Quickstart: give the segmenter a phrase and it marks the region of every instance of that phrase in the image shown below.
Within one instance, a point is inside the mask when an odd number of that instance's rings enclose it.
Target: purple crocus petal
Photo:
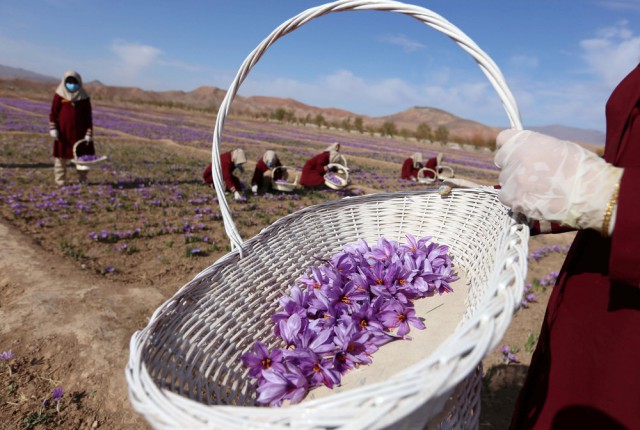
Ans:
[[[289,345],[294,345],[297,339],[297,337],[302,327],[302,319],[296,314],[294,314],[286,320],[281,320],[278,325],[281,336],[285,341]]]

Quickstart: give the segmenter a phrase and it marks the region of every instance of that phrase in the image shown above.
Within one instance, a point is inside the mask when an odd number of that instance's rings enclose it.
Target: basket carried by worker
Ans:
[[[85,139],[81,139],[74,144],[73,151],[74,158],[70,161],[75,164],[77,170],[89,170],[91,166],[107,160],[108,156],[99,156],[95,155],[95,151],[94,142]]]
[[[335,163],[331,163],[327,165],[328,171],[324,176],[325,185],[330,188],[335,190],[339,190],[343,189],[350,184],[349,173],[349,169],[343,165]]]
[[[418,172],[417,178],[418,182],[423,183],[430,184],[436,182],[437,180],[444,181],[448,179],[455,177],[453,168],[445,165],[445,166],[437,166],[437,172],[433,169],[425,167],[421,168]]]
[[[273,169],[273,177],[280,176],[282,177],[277,180],[272,180],[271,185],[272,188],[278,191],[285,192],[291,192],[299,186],[299,182],[301,174],[300,170],[294,167],[286,166],[278,166]],[[290,180],[293,176],[293,181]],[[277,174],[278,171],[280,175]]]
[[[315,18],[334,12],[350,10],[382,10],[409,15],[447,34],[477,61],[502,101],[513,127],[521,129],[517,107],[499,69],[483,51],[456,27],[426,8],[390,1],[342,0],[307,10],[280,25],[247,57],[227,92],[217,115],[212,147],[213,178],[227,234],[234,249],[199,274],[156,310],[145,328],[132,336],[126,373],[132,405],[154,428],[261,429],[366,429],[389,428],[397,429],[432,428],[478,429],[479,425],[479,363],[499,342],[521,300],[526,272],[528,231],[497,198],[496,190],[489,188],[456,189],[444,196],[433,190],[375,194],[334,200],[300,210],[277,221],[246,242],[240,237],[225,196],[218,154],[225,118],[242,82],[267,49],[278,39]],[[271,318],[278,309],[278,300],[306,270],[340,251],[344,245],[363,239],[374,244],[380,237],[401,242],[408,233],[416,237],[432,236],[435,241],[448,246],[458,273],[464,278],[451,296],[461,298],[462,308],[453,315],[448,331],[429,326],[425,332],[443,335],[429,353],[420,350],[411,364],[388,366],[389,375],[375,382],[360,377],[368,366],[360,366],[351,388],[339,387],[322,397],[307,398],[300,403],[280,408],[257,407],[256,388],[240,357],[260,341],[270,348],[284,346],[274,333]]]

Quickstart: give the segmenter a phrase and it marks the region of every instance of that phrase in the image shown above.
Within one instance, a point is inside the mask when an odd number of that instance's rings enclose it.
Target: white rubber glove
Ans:
[[[501,188],[498,193],[499,201],[530,218],[555,222],[581,229],[590,228],[601,231],[605,212],[613,193],[623,174],[623,169],[610,164],[594,153],[570,141],[563,141],[550,136],[530,131],[504,130],[497,137],[498,150],[495,156],[495,163],[501,170],[499,177]],[[610,222],[608,234],[613,230],[614,216]]]
[[[93,140],[92,136],[87,134],[84,139],[88,142],[92,142]]]
[[[50,136],[55,139],[58,139],[59,136],[58,131],[57,129],[51,129],[49,132]]]
[[[256,185],[252,185],[251,189],[253,194],[257,194],[258,190],[258,186]]]
[[[235,191],[234,194],[234,200],[241,200],[242,198],[241,194],[237,191]]]

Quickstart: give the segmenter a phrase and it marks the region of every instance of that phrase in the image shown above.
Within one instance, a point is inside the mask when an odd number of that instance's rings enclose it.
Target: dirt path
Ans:
[[[79,269],[72,263],[45,252],[30,239],[0,220],[0,239],[3,249],[0,255],[0,335],[3,345],[8,345],[14,352],[17,369],[16,378],[25,371],[56,386],[62,386],[66,393],[84,393],[82,403],[76,412],[68,407],[69,418],[68,423],[98,422],[99,429],[145,429],[147,424],[132,411],[128,400],[127,387],[124,375],[124,367],[128,359],[128,344],[132,333],[146,325],[146,319],[165,299],[155,288],[121,287]],[[47,395],[47,391],[40,393],[23,393],[21,399],[26,409],[33,408],[31,396],[40,399]],[[20,356],[27,353],[37,358],[23,364]],[[0,428],[20,428],[14,423],[0,423]],[[74,425],[62,428],[83,428]]]

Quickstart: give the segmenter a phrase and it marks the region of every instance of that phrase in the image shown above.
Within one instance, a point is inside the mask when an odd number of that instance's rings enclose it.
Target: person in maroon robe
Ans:
[[[53,139],[54,175],[55,183],[60,186],[68,184],[67,171],[68,161],[74,158],[74,145],[81,140],[86,140],[78,147],[82,149],[75,155],[95,155],[95,150],[93,144],[92,108],[89,96],[83,87],[81,77],[77,72],[70,70],[65,73],[54,94],[49,117],[49,126],[50,134]],[[86,182],[88,170],[84,169],[76,169],[80,182]]]
[[[505,130],[498,135],[496,163],[501,169],[499,199],[508,206],[532,219],[539,219],[579,229],[564,263],[548,303],[538,343],[513,415],[510,430],[542,429],[638,429],[640,425],[640,255],[637,248],[640,238],[640,113],[640,66],[637,66],[614,90],[606,105],[607,133],[604,159],[572,143],[529,131]]]
[[[230,192],[234,194],[234,200],[242,200],[242,198],[240,191],[244,188],[239,178],[233,174],[236,169],[242,173],[244,169],[243,166],[246,162],[246,157],[243,149],[238,148],[221,154],[220,157],[221,168],[223,181],[225,185],[225,192]],[[203,179],[205,183],[213,185],[212,164],[210,163],[203,173]]]
[[[423,168],[427,168],[428,170],[423,171],[423,177],[428,178],[435,178],[439,166],[443,157],[443,154],[439,154],[435,157],[429,158],[425,164],[423,161],[422,153],[416,152],[404,161],[401,171],[401,178],[407,180],[414,181],[418,180],[419,171]]]
[[[300,180],[301,185],[308,188],[316,188],[324,186],[325,182],[324,176],[329,169],[328,164],[340,162],[340,144],[336,142],[328,147],[321,153],[306,161],[303,167]]]
[[[257,194],[258,190],[261,189],[266,190],[270,185],[271,181],[276,181],[283,178],[284,170],[280,169],[275,170],[271,175],[264,175],[277,167],[281,167],[282,165],[275,151],[268,149],[256,164],[251,183],[251,189],[254,194]]]
[[[413,181],[417,181],[418,175],[419,170],[424,167],[422,154],[419,151],[411,155],[413,156],[407,158],[403,163],[401,171],[401,179]]]

